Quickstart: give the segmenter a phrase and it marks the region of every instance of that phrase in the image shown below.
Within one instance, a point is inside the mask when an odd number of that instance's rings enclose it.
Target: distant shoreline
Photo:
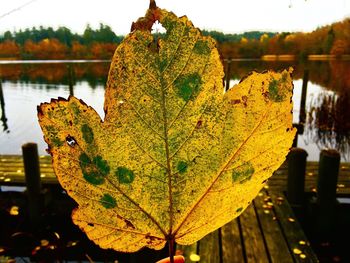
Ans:
[[[345,54],[340,56],[325,54],[313,54],[307,56],[307,60],[312,61],[319,61],[338,60],[350,60],[350,56],[349,54]],[[264,61],[291,61],[298,60],[297,56],[295,55],[281,54],[283,55],[264,55],[260,58]]]
[[[44,59],[32,60],[34,59],[27,60],[12,58],[11,59],[7,58],[0,58],[0,64],[4,65],[7,64],[51,64],[58,63],[56,64],[63,63],[98,63],[111,62],[110,59],[54,59]],[[295,55],[281,54],[283,55],[268,54],[270,55],[264,55],[259,58],[225,58],[224,60],[225,62],[232,61],[296,61],[300,59]],[[339,56],[323,54],[315,54],[311,55],[308,55],[307,60],[310,61],[328,61],[335,60],[346,61],[350,60],[350,54],[343,55]]]
[[[95,59],[89,60],[85,59],[79,60],[75,59],[57,60],[58,59],[48,60],[28,60],[10,59],[12,60],[4,59],[0,58],[0,64],[42,64],[49,63],[47,64],[60,63],[94,63],[109,62],[112,60],[100,59]]]

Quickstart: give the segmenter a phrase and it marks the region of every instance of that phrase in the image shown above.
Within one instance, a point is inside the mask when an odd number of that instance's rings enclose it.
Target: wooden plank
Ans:
[[[337,195],[349,195],[350,193],[350,182],[338,181]],[[282,192],[286,191],[286,185],[280,184],[276,184],[273,182],[268,182],[268,186],[276,192]],[[305,182],[305,186],[304,191],[307,193],[315,192],[316,194],[316,182]]]
[[[269,191],[269,194],[274,205],[274,209],[279,222],[283,231],[285,237],[287,241],[289,249],[296,263],[297,262],[318,262],[317,256],[312,249],[309,242],[306,237],[300,225],[297,221],[290,206],[284,197],[282,201],[279,195],[273,192],[274,191]]]
[[[200,262],[203,263],[220,263],[220,255],[219,238],[219,230],[217,230],[209,234],[199,241],[199,250]]]
[[[21,155],[0,155],[0,163],[3,162],[13,161],[16,162],[21,161],[22,163],[22,159],[23,159]],[[42,162],[47,162],[51,163],[52,157],[48,155],[43,155],[39,156],[39,161]]]
[[[18,155],[0,155],[0,185],[25,185],[24,169],[23,160],[22,156]],[[57,179],[54,173],[52,165],[50,156],[40,156],[39,161],[41,174],[41,179],[43,184],[57,184]]]
[[[267,195],[266,191],[262,191],[254,200],[256,210],[261,226],[271,261],[272,262],[281,263],[279,262],[290,263],[294,262],[289,249],[287,242],[284,237],[279,224],[276,219],[277,219],[269,196]]]
[[[24,172],[23,167],[19,167],[17,168],[12,168],[0,169],[0,173],[5,174],[12,173],[16,173],[20,175],[24,176]],[[44,168],[41,168],[42,173],[50,174],[54,174],[54,172],[52,168],[42,167]]]
[[[269,180],[271,182],[282,182],[286,181],[287,177],[287,175],[283,174],[276,175],[275,173]],[[339,172],[338,181],[350,181],[350,173],[345,171],[341,171]],[[313,182],[317,180],[317,174],[313,174],[311,175],[306,175],[305,178],[305,182]],[[309,172],[307,171],[306,171],[307,173]]]
[[[235,219],[230,222],[222,227],[221,229],[222,251],[222,263],[241,262],[245,262],[245,259],[243,251],[241,236],[238,223],[238,219]]]
[[[246,254],[246,258],[248,263],[253,262],[260,262],[264,263],[269,262],[267,252],[265,247],[264,240],[261,230],[259,226],[253,204],[252,204],[241,214],[240,219],[244,243]]]

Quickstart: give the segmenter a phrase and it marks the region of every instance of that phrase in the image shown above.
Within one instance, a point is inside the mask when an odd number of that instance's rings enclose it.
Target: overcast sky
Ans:
[[[350,0],[157,0],[157,6],[172,11],[179,16],[187,15],[197,28],[221,31],[227,33],[239,33],[245,31],[259,30],[264,31],[302,31],[307,32],[336,21],[340,21],[350,16]],[[20,0],[0,0],[0,34],[8,30],[12,31],[40,25],[46,27],[51,26],[55,28],[62,26],[70,28],[73,32],[82,33],[88,23],[94,28],[98,27],[99,23],[110,25],[116,34],[125,34],[129,32],[131,23],[144,15],[150,0]]]

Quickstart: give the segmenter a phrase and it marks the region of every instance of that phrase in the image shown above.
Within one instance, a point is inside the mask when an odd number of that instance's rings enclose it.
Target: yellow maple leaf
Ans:
[[[262,187],[264,183],[283,162],[296,132],[292,127],[291,101],[292,87],[291,70],[280,72],[252,73],[224,94],[223,68],[213,39],[201,35],[200,31],[185,17],[178,18],[174,14],[153,5],[147,12],[146,16],[133,24],[132,31],[117,48],[111,64],[105,97],[105,118],[103,122],[93,109],[75,97],[53,100],[38,107],[39,121],[52,156],[54,169],[60,183],[79,205],[72,216],[74,222],[99,246],[126,252],[136,251],[145,246],[155,249],[161,249],[167,241],[186,245],[194,242],[241,214]],[[159,21],[167,31],[156,41],[150,31],[154,21]]]

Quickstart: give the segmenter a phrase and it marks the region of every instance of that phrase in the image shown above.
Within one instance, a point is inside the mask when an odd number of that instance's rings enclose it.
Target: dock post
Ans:
[[[6,119],[5,108],[5,103],[3,91],[2,86],[2,81],[0,77],[0,101],[1,115],[0,120],[2,121],[3,125],[3,129],[4,131],[8,131],[7,118]]]
[[[336,198],[336,191],[339,171],[340,159],[340,155],[338,151],[330,149],[322,150],[320,154],[319,169],[317,181],[317,192],[318,218],[318,227],[321,233],[327,235],[332,233],[333,228],[335,225],[337,201]]]
[[[72,67],[72,64],[69,64],[68,67],[68,78],[69,92],[70,96],[74,96],[74,71]]]
[[[309,78],[309,71],[310,70],[306,69],[304,71],[302,87],[302,91],[300,105],[299,119],[299,123],[304,124],[305,124],[306,118],[306,112],[305,107],[306,103],[307,87],[308,82]]]
[[[304,149],[298,148],[291,148],[287,158],[288,162],[288,168],[287,191],[287,198],[291,206],[297,207],[301,207],[304,202],[304,193],[305,179],[306,165],[307,153]]]
[[[226,83],[225,84],[225,91],[228,91],[230,87],[230,79],[231,63],[231,59],[229,59],[231,58],[227,59],[227,66],[225,76]]]
[[[40,221],[40,211],[41,205],[40,197],[41,189],[40,170],[38,152],[37,144],[33,143],[27,143],[22,146],[23,162],[24,164],[25,178],[27,190],[28,200],[29,217],[33,228],[35,229],[39,225]]]
[[[293,123],[293,127],[297,129],[297,131],[293,140],[292,148],[293,147],[297,147],[298,145],[298,135],[303,135],[304,131],[304,124],[300,123]]]

